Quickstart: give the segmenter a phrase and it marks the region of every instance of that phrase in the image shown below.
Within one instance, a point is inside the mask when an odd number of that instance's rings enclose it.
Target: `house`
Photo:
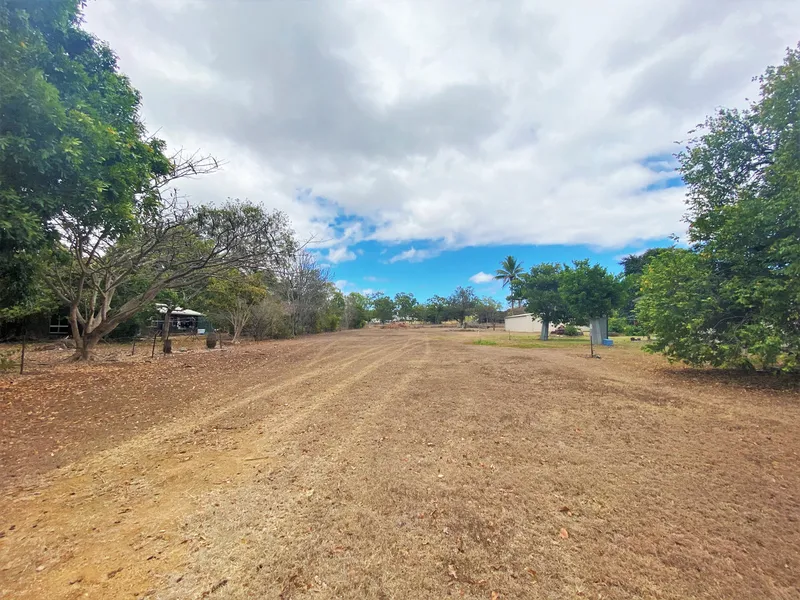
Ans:
[[[204,314],[193,310],[177,307],[171,312],[170,319],[170,335],[189,334],[205,334],[207,330],[213,329],[210,325]],[[156,311],[162,318],[155,318],[151,320],[152,327],[157,331],[163,331],[164,317],[168,310],[166,305],[156,303]]]

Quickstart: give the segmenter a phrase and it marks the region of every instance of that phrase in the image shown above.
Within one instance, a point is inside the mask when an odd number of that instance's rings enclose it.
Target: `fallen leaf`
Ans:
[[[458,578],[456,572],[453,565],[449,563],[448,568],[448,574],[455,580],[459,579]]]
[[[562,506],[559,510],[564,513],[571,511],[569,510],[571,509],[567,506]]]
[[[561,538],[565,539],[569,538],[569,534],[567,530],[564,528],[562,528],[559,535],[560,535]]]
[[[500,596],[499,592],[493,591],[491,593],[491,600],[500,600],[501,596]]]

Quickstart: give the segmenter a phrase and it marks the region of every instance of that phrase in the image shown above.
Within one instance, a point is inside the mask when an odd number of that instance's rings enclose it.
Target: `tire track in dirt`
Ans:
[[[94,457],[89,457],[77,462],[82,468],[71,465],[67,465],[58,472],[39,477],[36,482],[8,492],[5,496],[8,501],[13,501],[33,490],[39,489],[53,479],[63,478],[65,473],[70,472],[82,475],[91,470],[93,464],[106,462],[112,454],[116,461],[124,464],[126,456],[135,457],[145,449],[167,444],[173,444],[192,439],[193,435],[216,419],[224,419],[226,414],[301,384],[308,380],[329,375],[382,351],[378,348],[371,348],[354,356],[347,347],[339,349],[332,355],[326,352],[334,343],[328,343],[310,361],[300,364],[303,368],[303,373],[278,382],[265,388],[263,383],[253,384],[236,393],[241,398],[233,402],[227,402],[207,413],[207,408],[192,410],[190,414],[172,422],[152,428],[136,437],[122,443],[111,449],[99,453]],[[335,360],[343,356],[345,360]]]
[[[333,402],[330,410],[317,422],[297,418],[286,433],[295,441],[294,446],[272,465],[274,469],[232,490],[210,493],[208,503],[216,508],[190,520],[186,535],[196,540],[213,539],[218,541],[209,547],[200,542],[194,549],[200,552],[178,575],[172,574],[178,584],[154,590],[152,597],[167,600],[199,596],[220,580],[227,579],[226,594],[230,597],[272,597],[283,590],[289,594],[296,575],[270,564],[270,549],[280,548],[277,553],[283,555],[274,562],[292,564],[313,563],[315,556],[330,551],[297,535],[297,522],[312,521],[305,512],[320,513],[318,523],[332,520],[325,509],[304,502],[305,498],[336,496],[339,485],[359,453],[382,441],[369,433],[387,426],[382,417],[394,404],[405,401],[408,392],[433,359],[429,340],[425,338],[423,351],[418,352],[419,344],[391,360],[394,364],[383,373],[372,371],[361,378],[366,390],[339,403]],[[301,498],[299,507],[292,506],[291,510],[299,519],[287,518],[281,511],[265,512],[264,506],[285,506],[287,489]],[[269,589],[246,589],[254,573],[262,573],[268,580]],[[260,531],[269,531],[269,539],[255,539],[243,549],[240,540],[258,538]],[[341,437],[343,422],[355,424]],[[290,549],[279,542],[284,539],[294,540]],[[211,517],[211,523],[205,523],[210,511],[222,517]],[[397,360],[410,354],[415,358],[406,362]],[[372,387],[380,387],[380,393],[372,395]],[[340,389],[331,394],[334,398],[346,389]],[[313,454],[306,455],[306,448],[313,448]]]
[[[168,525],[189,512],[200,495],[217,483],[230,485],[242,472],[252,454],[272,447],[297,425],[367,377],[417,347],[412,341],[402,339],[365,350],[348,358],[296,376],[237,402],[235,408],[242,408],[313,378],[321,379],[322,393],[311,387],[300,395],[300,402],[308,402],[301,410],[288,417],[280,410],[253,426],[269,430],[269,436],[261,436],[245,430],[237,435],[225,434],[230,448],[220,451],[201,449],[193,455],[158,462],[139,457],[139,473],[154,469],[147,482],[137,481],[145,494],[128,494],[125,488],[132,478],[131,462],[141,453],[153,449],[153,435],[148,435],[102,457],[87,461],[83,475],[59,480],[29,496],[15,498],[11,517],[21,522],[37,513],[41,516],[29,526],[38,529],[16,553],[6,546],[0,556],[6,565],[0,581],[9,576],[19,578],[14,597],[41,597],[42,590],[48,590],[48,597],[71,597],[73,592],[90,590],[102,597],[112,597],[111,589],[121,592],[137,581],[147,580],[153,565],[137,555],[147,546],[171,547],[169,556],[181,555],[180,534]],[[40,572],[31,573],[33,581],[21,582],[31,567],[29,562],[37,547],[57,547],[70,538],[72,548],[64,555],[42,561]],[[96,491],[90,496],[84,494],[69,506],[58,506],[88,486]],[[235,409],[227,407],[207,417],[210,422]],[[159,444],[166,447],[182,436],[173,434]],[[83,566],[76,569],[71,557],[81,555]],[[330,386],[329,377],[344,374],[344,379]],[[74,519],[81,515],[91,515],[84,524]],[[121,561],[126,576],[114,572]],[[101,527],[115,528],[104,535],[98,535]],[[79,547],[93,537],[100,538],[98,542]],[[100,588],[86,587],[85,583],[101,584]],[[111,561],[107,555],[110,547],[114,549]],[[299,401],[283,407],[297,408]],[[363,365],[377,354],[379,358]],[[270,429],[269,424],[276,421],[278,425]]]

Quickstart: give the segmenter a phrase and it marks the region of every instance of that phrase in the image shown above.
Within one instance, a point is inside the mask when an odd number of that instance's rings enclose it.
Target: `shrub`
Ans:
[[[576,325],[569,324],[564,327],[564,335],[574,337],[583,335],[583,332]]]
[[[212,332],[207,335],[206,340],[206,345],[208,349],[213,349],[216,347],[218,339],[217,336],[216,332]]]

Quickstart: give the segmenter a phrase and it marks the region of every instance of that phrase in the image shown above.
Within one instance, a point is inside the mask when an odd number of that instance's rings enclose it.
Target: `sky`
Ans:
[[[692,128],[720,106],[742,107],[758,93],[752,78],[782,60],[786,48],[800,40],[800,3],[795,0],[609,0],[522,1],[422,0],[93,0],[86,6],[84,27],[109,44],[119,57],[119,66],[142,94],[145,125],[175,148],[199,149],[225,162],[220,172],[181,184],[181,191],[198,203],[219,203],[232,196],[286,212],[295,229],[345,292],[412,292],[421,300],[471,284],[479,294],[503,300],[507,293],[491,278],[504,256],[513,255],[526,265],[588,258],[618,272],[621,256],[672,243],[669,236],[684,236],[684,191],[673,156]]]

